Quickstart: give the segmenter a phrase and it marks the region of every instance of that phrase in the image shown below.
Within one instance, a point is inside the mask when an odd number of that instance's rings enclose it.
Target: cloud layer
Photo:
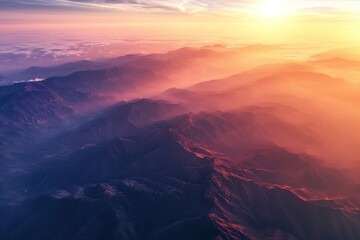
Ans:
[[[0,5],[1,9],[27,10],[30,9],[56,9],[99,10],[106,9],[141,10],[148,11],[152,10],[165,11],[195,12],[220,11],[234,11],[238,12],[245,11],[255,5],[258,5],[270,0],[240,0],[236,1],[226,0],[174,0],[170,1],[166,0],[16,0],[8,1],[0,0]],[[349,0],[337,1],[319,0],[315,1],[305,0],[299,1],[291,0],[285,1],[279,0],[273,2],[278,2],[281,4],[286,4],[290,6],[290,8],[318,12],[333,10],[349,10],[356,11],[360,10],[360,6],[359,1]]]
[[[198,1],[194,0],[185,1],[183,0],[167,1],[161,0],[148,0],[144,1],[138,0],[56,0],[52,1],[48,0],[31,0],[22,1],[16,0],[14,1],[0,1],[0,6],[2,9],[6,9],[23,10],[44,8],[47,9],[71,9],[96,10],[115,9],[113,10],[122,9],[128,9],[149,10],[149,9],[165,11],[183,11],[187,10],[192,11],[198,11],[205,10],[212,4],[207,1],[201,0]]]

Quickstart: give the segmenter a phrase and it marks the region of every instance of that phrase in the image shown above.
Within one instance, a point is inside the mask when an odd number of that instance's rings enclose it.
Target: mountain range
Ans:
[[[53,67],[33,67],[15,75],[20,78],[43,80],[18,82],[0,87],[0,235],[3,240],[28,239],[40,240],[55,239],[152,239],[206,240],[319,239],[360,239],[360,207],[359,144],[360,140],[359,83],[341,77],[344,72],[334,72],[333,65],[352,61],[352,68],[358,68],[357,59],[350,59],[340,56],[329,59],[320,54],[305,61],[295,61],[285,58],[287,49],[274,45],[254,45],[242,47],[216,46],[197,48],[185,48],[161,54],[130,55],[112,59],[73,62]]]

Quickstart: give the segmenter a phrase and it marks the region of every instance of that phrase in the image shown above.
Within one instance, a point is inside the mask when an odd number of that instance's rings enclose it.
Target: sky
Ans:
[[[129,35],[143,34],[162,35],[179,35],[194,36],[201,33],[205,36],[211,35],[217,37],[228,37],[239,29],[233,27],[234,24],[243,25],[243,29],[248,31],[249,28],[256,31],[269,28],[268,24],[271,23],[274,29],[281,27],[298,28],[302,25],[311,30],[316,29],[318,25],[331,27],[352,28],[348,31],[353,32],[360,29],[353,27],[360,24],[360,0],[337,0],[333,1],[325,0],[226,0],[16,0],[6,1],[0,0],[0,26],[3,31],[21,31],[41,29],[46,30],[58,30],[65,29],[69,32],[73,29],[89,29],[105,29],[109,28],[116,29],[121,29]],[[312,24],[311,29],[305,24]]]
[[[91,58],[95,55],[112,56],[129,53],[159,51],[164,51],[184,45],[204,45],[213,43],[230,44],[255,44],[259,43],[317,45],[325,48],[350,45],[360,41],[360,0],[314,0],[202,0],[10,0],[6,1],[0,0],[0,75],[2,70],[17,66],[13,61],[22,61],[21,66],[32,63],[39,64],[50,61],[60,62],[82,58]]]
[[[0,0],[1,11],[7,11],[10,13],[13,11],[34,11],[39,12],[52,11],[61,12],[65,11],[80,12],[100,12],[117,11],[124,14],[142,13],[165,13],[200,14],[248,13],[250,13],[265,4],[276,5],[285,5],[287,11],[302,12],[318,14],[331,14],[343,12],[360,12],[360,6],[359,1],[353,0],[318,0],[314,1],[310,0],[242,0],[235,1],[231,0],[174,0],[170,1],[166,0],[16,0],[6,1]]]
[[[290,20],[296,18],[309,21],[309,20],[326,21],[335,20],[340,21],[358,21],[360,13],[360,0],[337,0],[333,1],[325,0],[240,0],[236,1],[230,0],[158,0],[16,0],[6,1],[0,0],[0,25],[12,24],[25,25],[33,24],[35,26],[38,24],[87,24],[91,23],[97,25],[106,23],[121,24],[129,23],[174,22],[230,22],[246,20],[249,21],[263,21],[275,18],[280,18]]]
[[[212,35],[218,37],[228,37],[232,34],[225,34],[236,30],[231,24],[244,25],[245,30],[250,29],[257,31],[268,27],[268,23],[272,23],[272,28],[277,28],[285,25],[298,28],[302,25],[309,24],[313,25],[310,30],[316,29],[317,25],[328,26],[352,28],[351,31],[360,29],[352,27],[360,23],[360,0],[315,0],[217,0],[13,0],[9,1],[0,0],[0,26],[3,31],[22,31],[39,29],[48,30],[55,30],[65,29],[69,32],[73,29],[89,29],[102,29],[107,28],[122,29],[129,35],[150,33],[159,36],[165,33],[170,36],[175,33],[183,35],[193,36],[202,32],[205,37],[209,30]]]

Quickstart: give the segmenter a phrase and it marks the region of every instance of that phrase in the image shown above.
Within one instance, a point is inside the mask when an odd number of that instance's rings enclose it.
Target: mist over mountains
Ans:
[[[229,47],[216,45],[199,48],[183,48],[162,54],[130,55],[99,61],[86,61],[72,62],[53,67],[32,67],[13,75],[13,78],[42,80],[12,83],[0,87],[0,239],[17,239],[184,239],[248,239],[255,240],[360,239],[360,113],[359,82],[356,78],[360,72],[360,57],[333,51],[295,60],[289,57],[293,49],[278,45],[253,45],[242,47]]]

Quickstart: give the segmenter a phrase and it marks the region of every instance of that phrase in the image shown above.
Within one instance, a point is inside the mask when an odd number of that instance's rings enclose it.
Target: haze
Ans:
[[[360,48],[360,1],[231,0],[64,0],[0,1],[0,238],[6,240],[92,239],[97,240],[263,240],[267,239],[286,240],[356,240],[360,239]]]

